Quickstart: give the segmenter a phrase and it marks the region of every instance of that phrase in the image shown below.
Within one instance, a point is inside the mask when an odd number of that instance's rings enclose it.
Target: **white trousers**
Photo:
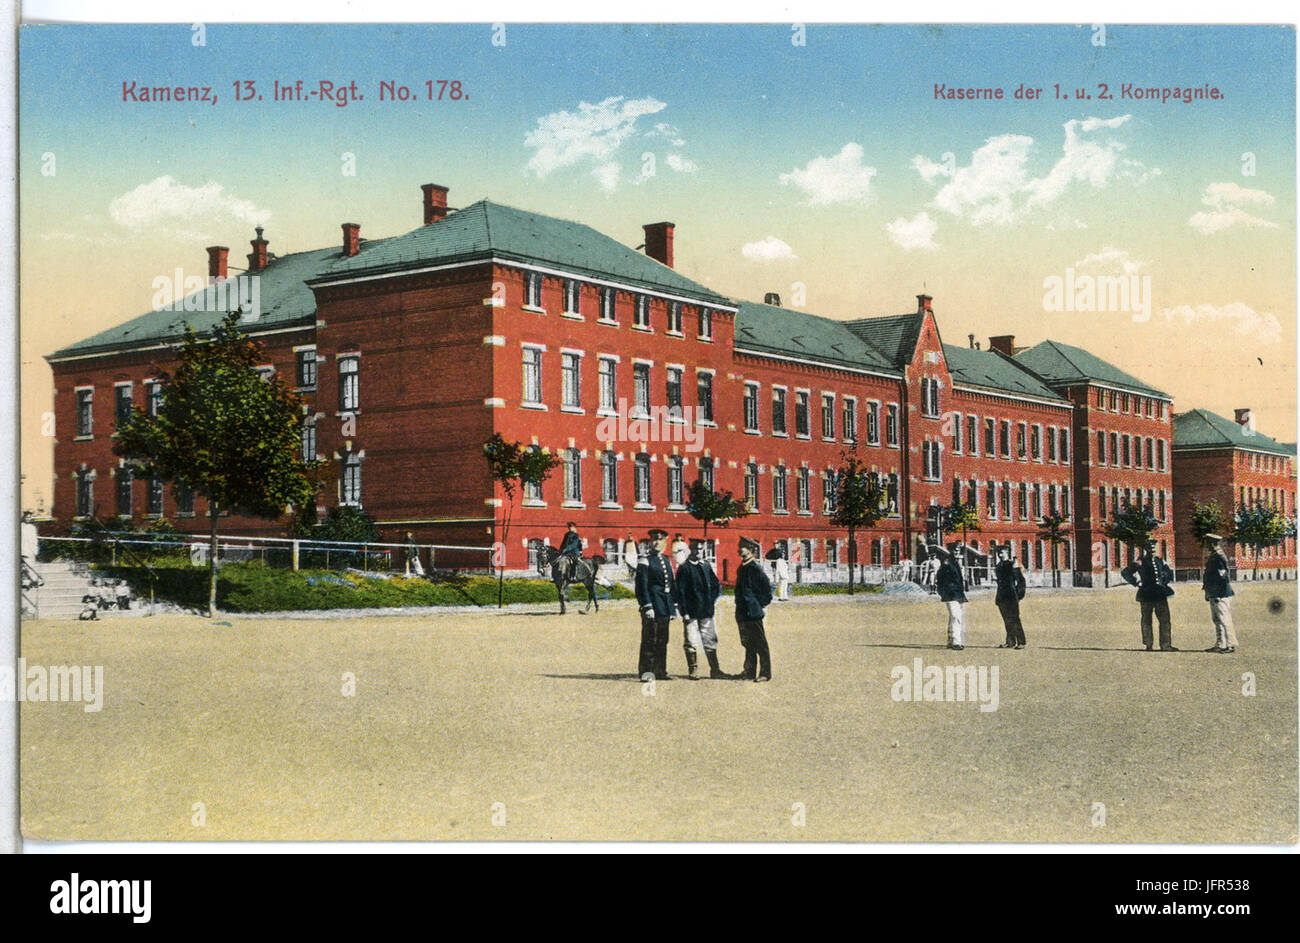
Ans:
[[[1237,641],[1231,613],[1231,597],[1209,600],[1211,613],[1215,628],[1215,645],[1220,648],[1237,647]]]
[[[956,601],[950,601],[946,603],[949,616],[947,633],[949,645],[965,645],[965,603]]]

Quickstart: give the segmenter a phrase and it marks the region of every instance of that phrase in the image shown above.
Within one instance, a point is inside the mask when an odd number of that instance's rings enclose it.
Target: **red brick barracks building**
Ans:
[[[258,230],[246,273],[257,276],[261,304],[245,325],[269,350],[266,368],[290,376],[309,405],[302,449],[329,461],[335,484],[321,504],[363,507],[388,539],[488,547],[499,538],[503,498],[490,479],[481,446],[494,433],[552,452],[563,460],[550,480],[520,496],[505,549],[507,569],[523,570],[575,520],[591,552],[618,559],[620,543],[653,527],[696,536],[702,529],[683,508],[689,486],[697,477],[747,498],[754,515],[716,535],[720,573],[735,574],[735,537],[742,529],[768,547],[782,543],[807,580],[841,577],[849,558],[844,531],[829,524],[835,468],[853,447],[887,486],[890,514],[859,539],[858,560],[874,569],[920,559],[936,533],[938,509],[956,498],[978,504],[982,526],[968,541],[981,554],[1008,542],[1030,573],[1051,570],[1053,550],[1038,538],[1036,520],[1055,510],[1072,519],[1072,540],[1057,550],[1058,567],[1099,583],[1114,579],[1122,553],[1101,536],[1101,525],[1126,502],[1149,502],[1163,523],[1156,537],[1169,558],[1176,552],[1170,397],[1077,348],[1050,341],[1020,350],[1009,336],[991,338],[989,349],[945,344],[927,294],[907,313],[845,322],[782,308],[773,294],[762,304],[730,299],[674,271],[673,223],[646,224],[644,255],[586,226],[483,201],[452,212],[445,187],[424,186],[423,225],[405,235],[368,241],[348,222],[339,246],[276,257]],[[211,287],[190,299],[201,311],[154,311],[49,355],[56,387],[55,513],[65,528],[81,515],[166,518],[184,530],[203,531],[203,499],[131,477],[111,451],[114,417],[139,399],[150,403],[185,322],[207,330],[238,302],[216,296],[228,278],[226,248],[209,248]],[[273,536],[284,524],[235,518],[222,531]]]

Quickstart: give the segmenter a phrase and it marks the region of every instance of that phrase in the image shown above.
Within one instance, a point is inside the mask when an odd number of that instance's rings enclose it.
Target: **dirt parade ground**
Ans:
[[[1235,613],[1240,649],[1233,655],[1207,654],[1214,633],[1198,586],[1179,584],[1172,605],[1176,654],[1142,651],[1132,589],[1031,591],[1023,607],[1028,649],[1001,650],[1002,624],[988,594],[972,599],[965,651],[944,650],[945,610],[934,598],[804,597],[770,606],[767,623],[774,670],[772,683],[685,680],[680,621],[673,622],[669,681],[645,685],[634,676],[640,627],[633,601],[606,603],[599,613],[481,612],[312,619],[175,616],[23,624],[26,667],[103,666],[101,704],[26,700],[21,713],[22,820],[25,836],[44,839],[559,840],[993,841],[1294,843],[1297,839],[1296,592],[1293,582],[1237,586]],[[743,658],[728,600],[719,614],[721,666],[738,672]]]

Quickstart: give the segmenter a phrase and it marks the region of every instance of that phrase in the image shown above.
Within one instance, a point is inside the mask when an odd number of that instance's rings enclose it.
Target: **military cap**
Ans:
[[[666,531],[657,528],[655,529],[651,529],[648,533],[648,537],[653,541],[657,541],[665,538],[669,535]]]

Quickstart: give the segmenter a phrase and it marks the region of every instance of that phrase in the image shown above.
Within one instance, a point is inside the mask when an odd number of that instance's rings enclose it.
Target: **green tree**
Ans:
[[[1225,539],[1230,538],[1232,529],[1224,511],[1217,501],[1212,500],[1207,503],[1194,501],[1190,518],[1190,529],[1193,537],[1202,548],[1209,546],[1205,535],[1216,534]]]
[[[1108,539],[1117,540],[1131,548],[1137,547],[1142,548],[1146,547],[1159,524],[1149,504],[1145,507],[1137,507],[1126,503],[1121,510],[1115,514],[1113,520],[1104,526],[1103,532]]]
[[[849,550],[849,595],[854,593],[853,573],[857,560],[856,531],[874,526],[886,513],[887,494],[879,475],[865,467],[853,449],[843,453],[841,464],[836,471],[835,502],[831,517],[831,524],[847,529]]]
[[[1252,506],[1237,509],[1234,524],[1234,536],[1236,541],[1252,548],[1254,556],[1253,576],[1257,578],[1258,574],[1259,556],[1261,549],[1279,544],[1285,539],[1296,536],[1296,526],[1294,521],[1287,518],[1277,507],[1258,503]]]
[[[1060,587],[1060,578],[1058,560],[1057,547],[1067,543],[1069,539],[1069,518],[1059,513],[1050,513],[1043,516],[1038,523],[1038,537],[1048,543],[1052,561],[1053,585]]]
[[[732,492],[727,490],[721,491],[715,490],[700,477],[690,486],[687,499],[686,509],[691,516],[703,524],[703,534],[706,541],[709,524],[722,528],[727,527],[730,521],[748,516],[750,511],[744,502],[735,498]]]
[[[500,544],[503,549],[507,544],[516,496],[519,490],[527,485],[540,486],[561,462],[559,458],[533,446],[524,447],[519,441],[509,442],[497,432],[482,446],[492,479],[499,484],[505,497]],[[498,607],[504,605],[504,552],[497,554],[498,584]]]
[[[264,379],[253,368],[267,359],[262,345],[239,330],[239,312],[232,312],[205,338],[187,326],[174,373],[161,378],[164,396],[155,416],[139,405],[117,428],[114,452],[130,462],[137,477],[153,476],[170,483],[185,482],[206,499],[209,519],[209,617],[215,617],[217,584],[217,526],[222,514],[239,513],[271,519],[282,517],[287,510],[314,500],[316,488],[312,474],[319,464],[300,459],[303,401],[276,374]]]

